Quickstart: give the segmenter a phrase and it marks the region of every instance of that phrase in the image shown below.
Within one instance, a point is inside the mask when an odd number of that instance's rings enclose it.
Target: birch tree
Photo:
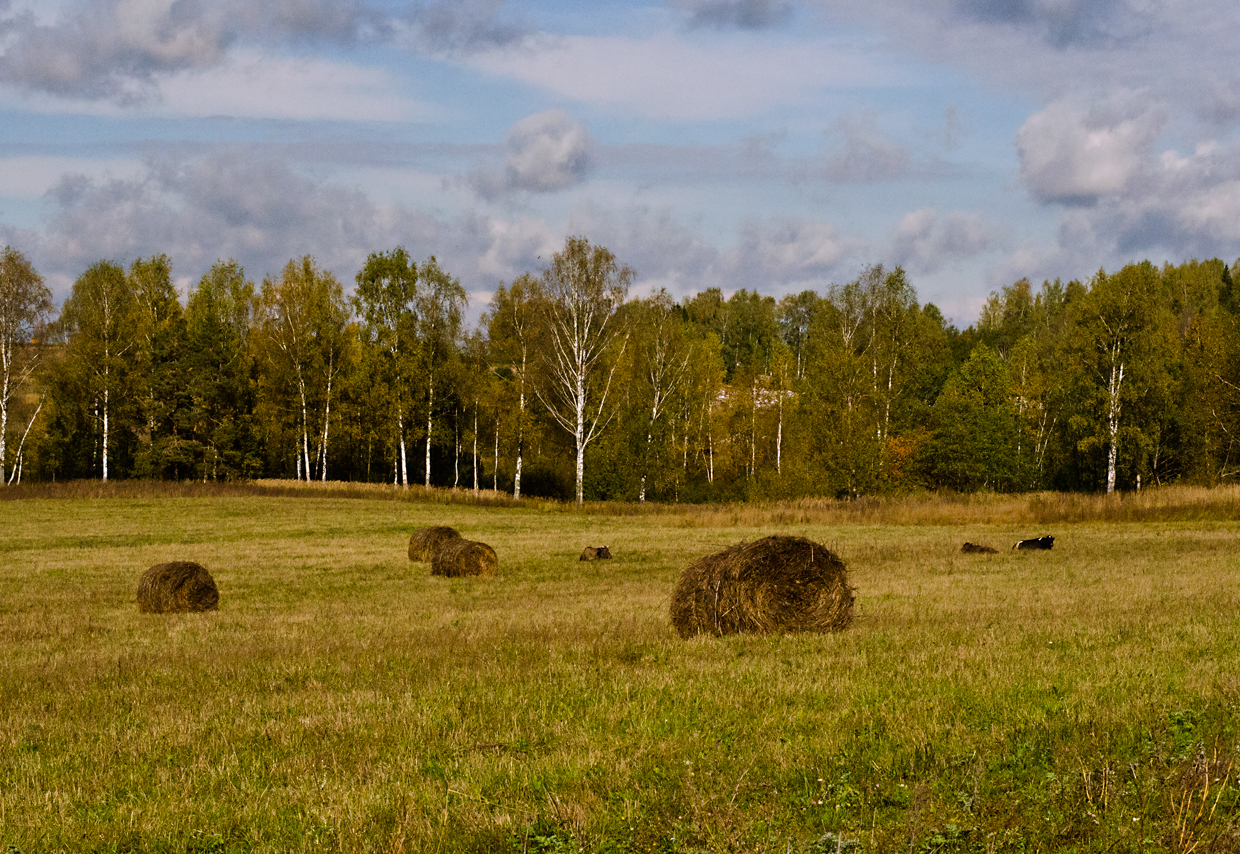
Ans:
[[[626,339],[617,318],[634,275],[631,268],[619,264],[612,253],[602,246],[593,247],[585,237],[568,237],[564,249],[555,255],[541,278],[547,298],[546,380],[535,390],[554,421],[573,436],[576,452],[576,503],[583,504],[585,450],[609,421],[608,398],[618,358],[608,365],[606,357],[615,343]]]
[[[111,473],[118,410],[130,407],[129,390],[131,379],[133,350],[137,344],[135,315],[136,303],[131,284],[122,268],[110,261],[100,261],[93,265],[76,280],[72,292],[62,311],[62,319],[68,338],[67,347],[72,365],[83,375],[88,400],[82,402],[88,409],[99,430],[98,458],[102,480],[107,481]]]
[[[327,479],[333,385],[343,366],[346,324],[348,315],[341,284],[333,274],[320,268],[311,255],[298,260],[289,260],[278,279],[268,278],[263,281],[260,299],[260,323],[265,341],[269,369],[293,385],[298,410],[297,473],[307,481],[313,479],[316,465],[321,481]],[[316,443],[315,457],[311,459],[310,438],[313,431]]]
[[[0,485],[4,485],[11,404],[38,364],[38,349],[35,345],[36,335],[51,312],[51,295],[42,278],[23,254],[7,245],[0,256]],[[22,439],[29,431],[28,425]]]
[[[425,395],[426,430],[425,435],[425,487],[430,488],[432,477],[431,454],[435,422],[436,402],[442,398],[446,380],[459,358],[462,313],[467,301],[466,293],[458,280],[439,267],[436,257],[430,256],[420,267],[417,301],[419,364]]]
[[[1121,442],[1125,435],[1139,443],[1143,437],[1136,426],[1129,427],[1127,409],[1160,382],[1159,376],[1168,355],[1162,335],[1167,329],[1160,316],[1166,309],[1159,272],[1148,262],[1127,266],[1111,276],[1099,270],[1081,307],[1074,350],[1085,407],[1073,420],[1087,434],[1080,444],[1083,450],[1101,445],[1105,455],[1105,490],[1109,494],[1115,491]]]
[[[407,444],[410,409],[410,388],[413,381],[414,361],[417,351],[419,289],[417,267],[404,248],[399,246],[389,253],[372,253],[356,277],[357,288],[352,302],[363,323],[363,340],[378,356],[380,378],[390,389],[389,405],[395,425],[396,471],[401,485],[408,487],[408,465]]]
[[[649,298],[639,301],[635,307],[636,334],[635,353],[646,397],[648,415],[646,426],[639,494],[639,502],[645,502],[651,464],[654,454],[654,443],[656,428],[685,377],[691,350],[685,336],[680,311],[666,290],[661,290]]]
[[[534,363],[534,350],[537,339],[540,320],[546,313],[539,281],[528,274],[522,274],[507,287],[500,285],[493,298],[491,309],[484,319],[488,332],[492,369],[504,382],[515,406],[507,420],[513,433],[514,451],[514,499],[520,500],[523,464],[527,434],[529,429],[528,398],[531,393],[530,373]]]

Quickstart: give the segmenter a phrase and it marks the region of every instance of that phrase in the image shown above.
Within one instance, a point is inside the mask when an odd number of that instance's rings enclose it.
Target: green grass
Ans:
[[[1177,503],[1144,498],[1137,511],[1051,498],[912,499],[862,507],[807,502],[754,508],[569,508],[543,503],[514,507],[500,500],[393,501],[391,492],[154,489],[133,486],[83,495],[0,502],[0,845],[16,851],[819,852],[857,841],[865,852],[1240,851],[1240,527],[1227,508],[1193,493]],[[706,552],[778,531],[812,537],[842,554],[858,592],[858,621],[841,635],[677,639],[668,622],[668,597],[682,567]],[[210,568],[222,592],[218,613],[144,616],[133,602],[138,576],[151,563],[195,559]],[[410,530],[445,523],[497,548],[501,579],[438,579],[404,557]],[[1051,553],[1011,553],[1012,540],[1051,532],[1058,538]],[[578,563],[582,546],[606,544],[616,560]],[[1000,546],[997,556],[958,555],[964,539]]]

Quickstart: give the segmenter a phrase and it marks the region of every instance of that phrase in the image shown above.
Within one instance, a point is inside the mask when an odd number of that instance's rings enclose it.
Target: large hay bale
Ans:
[[[137,590],[137,599],[140,612],[147,613],[188,612],[199,612],[217,608],[219,599],[218,589],[210,573],[198,563],[179,561],[154,565],[144,572],[140,579]]]
[[[685,569],[671,598],[671,622],[682,639],[706,632],[717,636],[739,633],[830,632],[844,629],[851,623],[855,591],[848,585],[845,562],[827,548],[802,537],[772,536],[750,543],[743,543],[705,557]]]
[[[443,544],[451,540],[460,539],[461,535],[453,528],[446,526],[434,526],[418,529],[413,532],[409,540],[408,555],[410,560],[420,562],[430,562]]]
[[[431,574],[449,577],[474,576],[494,576],[498,574],[498,558],[493,548],[484,543],[457,538],[446,542],[433,557]]]

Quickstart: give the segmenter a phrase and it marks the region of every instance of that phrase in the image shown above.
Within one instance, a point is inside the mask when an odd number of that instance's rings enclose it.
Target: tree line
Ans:
[[[23,254],[6,246],[0,266],[0,482],[102,478],[225,480],[276,477],[494,489],[563,499],[693,501],[864,495],[921,489],[1110,491],[1178,481],[1214,484],[1236,475],[1240,396],[1240,262],[1136,263],[1080,281],[1019,281],[990,295],[975,326],[956,330],[933,304],[920,304],[904,269],[870,265],[847,284],[775,298],[745,288],[726,297],[715,287],[678,301],[665,292],[630,299],[633,272],[604,247],[571,236],[546,267],[499,285],[477,330],[463,329],[466,290],[433,256],[417,262],[402,247],[369,255],[348,295],[337,277],[306,255],[256,285],[235,261],[219,261],[180,300],[166,255],[139,258],[127,267],[101,260],[79,275],[57,317],[48,288]]]

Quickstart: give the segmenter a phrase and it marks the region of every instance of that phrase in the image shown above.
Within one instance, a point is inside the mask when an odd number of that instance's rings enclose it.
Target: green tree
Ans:
[[[792,359],[793,378],[799,380],[804,377],[805,353],[815,315],[821,308],[822,300],[816,292],[808,290],[795,294],[784,296],[778,303],[776,314],[781,336],[788,348]]]
[[[454,371],[459,369],[460,356],[461,316],[467,301],[466,294],[459,281],[440,268],[435,257],[431,256],[420,266],[417,302],[420,376],[425,389],[426,430],[425,435],[425,486],[431,487],[432,448],[436,409],[437,393],[447,388]]]
[[[501,284],[497,289],[484,320],[488,333],[489,357],[492,369],[501,382],[501,392],[508,418],[496,420],[497,443],[501,420],[513,440],[514,467],[513,474],[513,498],[520,500],[523,464],[527,435],[532,427],[528,404],[532,388],[530,371],[535,367],[534,350],[541,337],[542,325],[548,312],[539,281],[528,274],[522,274],[507,287]]]
[[[292,387],[295,408],[299,413],[297,420],[297,476],[312,480],[316,462],[320,479],[327,479],[333,385],[342,369],[346,356],[348,311],[341,284],[333,274],[320,268],[311,255],[287,263],[279,278],[266,278],[262,285],[259,307],[259,324],[262,334],[270,386],[275,389]],[[312,463],[309,438],[313,431],[318,447]]]
[[[408,486],[407,447],[407,420],[412,404],[411,395],[417,367],[416,360],[419,352],[418,329],[419,288],[417,267],[402,246],[391,251],[372,253],[357,275],[353,305],[362,322],[362,344],[375,361],[374,380],[386,389],[387,402],[395,428],[395,446],[398,452],[396,471],[401,485]]]
[[[166,255],[161,254],[145,259],[139,258],[131,264],[128,277],[135,301],[136,346],[134,352],[134,395],[140,418],[133,425],[138,434],[135,450],[135,473],[142,477],[177,477],[187,472],[194,456],[193,443],[188,434],[191,404],[183,362],[186,340],[186,329],[182,307],[171,278],[171,263]]]
[[[960,490],[972,490],[984,487],[998,490],[1018,486],[1024,479],[1019,470],[1018,437],[1018,414],[1013,402],[1007,367],[997,353],[984,344],[979,344],[966,362],[947,382],[932,411],[931,437],[925,448],[925,462],[934,483]]]
[[[1102,448],[1105,455],[1105,488],[1108,495],[1116,489],[1121,440],[1132,442],[1134,453],[1150,445],[1150,434],[1128,412],[1139,404],[1142,397],[1162,390],[1167,381],[1166,369],[1169,352],[1167,334],[1170,328],[1164,282],[1158,271],[1148,262],[1127,265],[1111,276],[1101,269],[1092,281],[1089,293],[1080,306],[1072,349],[1083,406],[1073,418],[1074,425],[1085,435],[1078,443],[1083,450]]]
[[[0,485],[5,485],[5,467],[8,460],[8,443],[10,412],[13,402],[38,365],[40,352],[39,341],[43,325],[51,314],[51,295],[42,278],[23,254],[7,245],[0,256]],[[25,439],[31,429],[28,423],[14,457],[14,475],[17,470]],[[39,412],[37,407],[30,424]]]
[[[217,261],[190,292],[185,312],[187,330],[186,367],[191,404],[190,421],[198,450],[198,476],[205,480],[257,477],[261,470],[261,449],[253,414],[256,402],[257,368],[252,337],[258,310],[256,291],[237,261]]]
[[[655,440],[670,404],[685,378],[691,351],[680,309],[664,289],[632,305],[631,318],[635,359],[640,381],[641,396],[647,414],[638,500],[644,503],[652,464],[656,457]]]
[[[68,369],[79,378],[76,387],[81,395],[75,403],[89,413],[98,430],[97,457],[101,477],[105,481],[109,480],[119,434],[123,450],[131,450],[117,423],[129,425],[135,408],[132,396],[134,352],[139,345],[136,317],[138,307],[132,284],[121,267],[109,261],[99,261],[76,279],[71,295],[63,307],[61,318],[67,340]]]

